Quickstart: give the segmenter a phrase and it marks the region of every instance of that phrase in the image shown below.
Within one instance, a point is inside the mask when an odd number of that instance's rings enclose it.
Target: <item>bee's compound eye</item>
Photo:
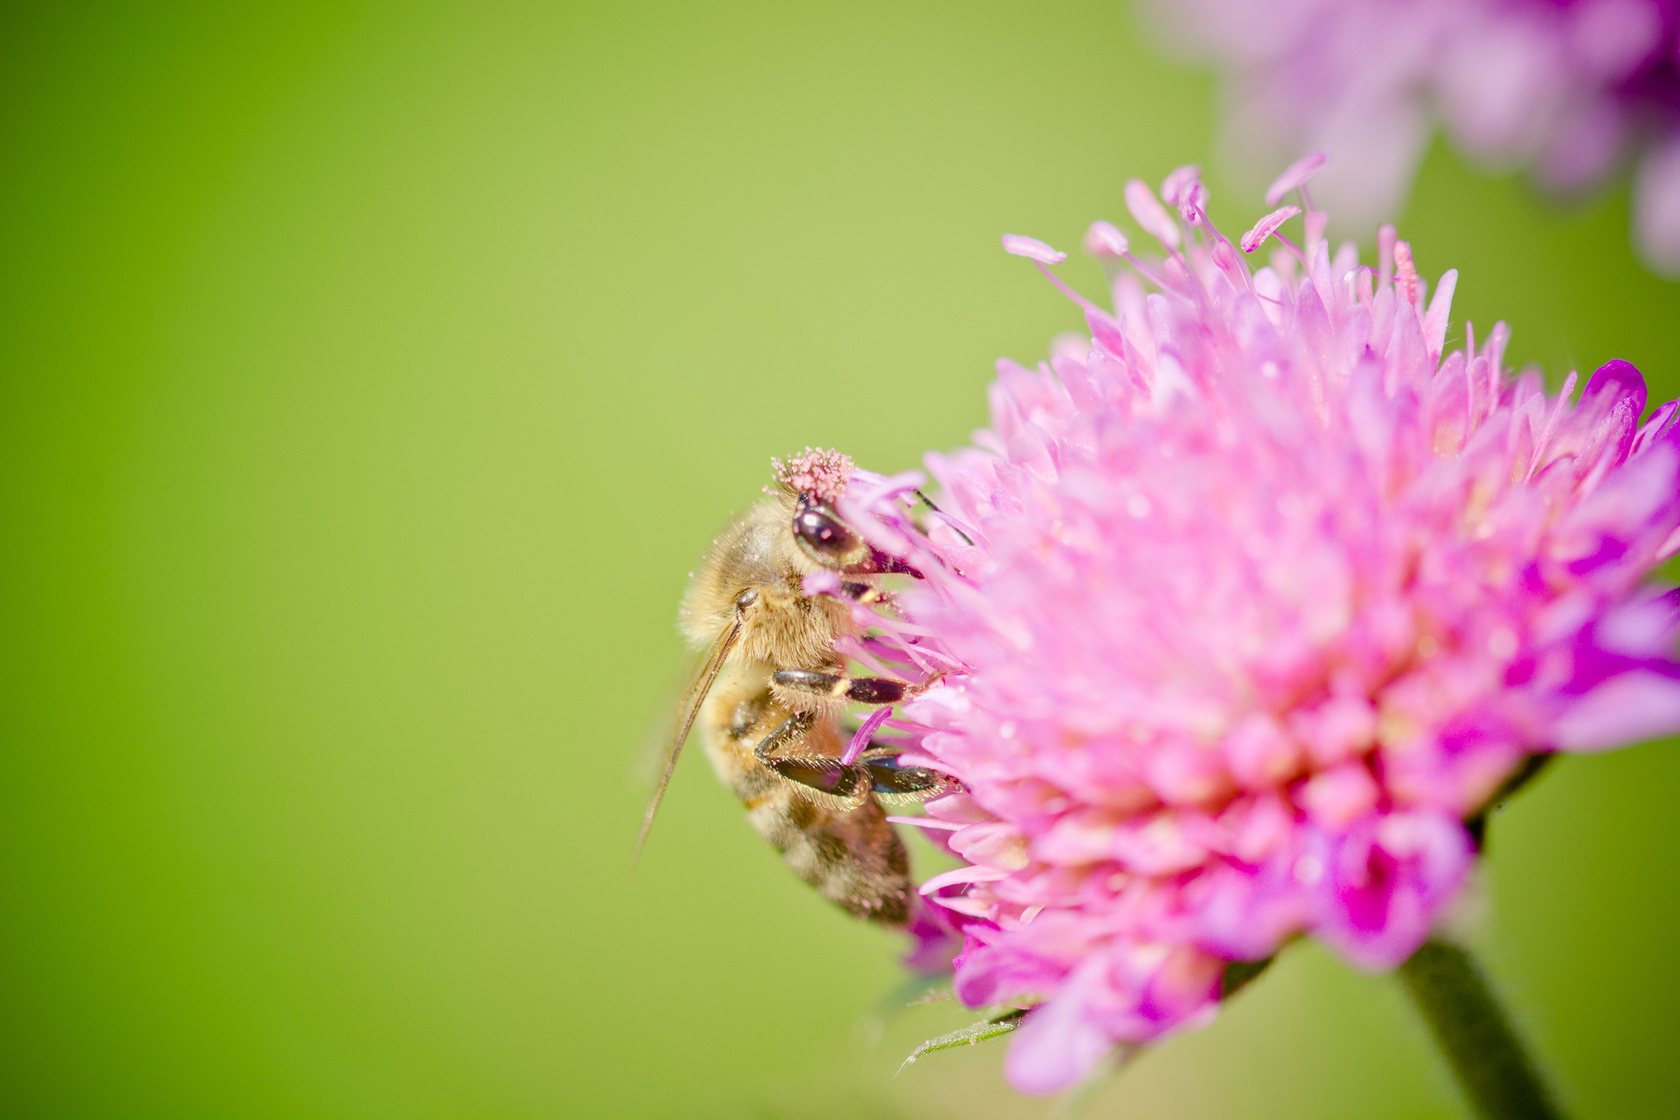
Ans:
[[[820,563],[833,567],[839,567],[858,559],[864,551],[861,539],[828,508],[802,497],[792,525],[795,537],[808,554]]]

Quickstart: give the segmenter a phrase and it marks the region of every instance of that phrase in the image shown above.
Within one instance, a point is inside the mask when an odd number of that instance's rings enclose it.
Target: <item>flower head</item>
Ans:
[[[1528,164],[1543,183],[1560,190],[1579,190],[1599,180],[1630,150],[1642,152],[1636,188],[1638,239],[1651,262],[1666,271],[1680,268],[1680,22],[1676,0],[1154,0],[1163,23],[1189,53],[1211,58],[1227,72],[1228,136],[1248,160],[1270,160],[1282,149],[1326,148],[1336,160],[1323,181],[1322,199],[1344,220],[1363,225],[1397,210],[1428,141],[1432,114],[1439,114],[1456,142],[1473,157],[1503,165]]]
[[[1377,266],[1361,265],[1351,243],[1333,253],[1312,210],[1297,248],[1274,213],[1242,241],[1274,245],[1270,264],[1257,270],[1208,220],[1200,184],[1177,184],[1191,212],[1171,215],[1142,183],[1127,188],[1126,203],[1161,243],[1164,256],[1145,262],[1102,226],[1090,240],[1116,268],[1113,311],[1081,299],[1088,333],[1065,339],[1033,370],[1003,360],[990,391],[991,423],[970,448],[926,459],[939,491],[937,513],[912,516],[920,477],[856,474],[837,508],[881,549],[903,557],[924,577],[878,623],[870,655],[922,671],[930,683],[890,724],[912,732],[916,762],[949,772],[963,789],[929,804],[924,827],[964,864],[926,882],[921,893],[963,933],[954,984],[965,1003],[1033,1005],[1006,1061],[1011,1081],[1028,1092],[1065,1088],[1111,1049],[1204,1022],[1215,1010],[1229,963],[1267,959],[1291,936],[1313,933],[1365,968],[1392,968],[1415,950],[1462,885],[1477,848],[1467,824],[1533,754],[1609,748],[1680,728],[1680,669],[1673,657],[1680,600],[1646,582],[1651,568],[1680,545],[1680,426],[1673,401],[1648,416],[1640,372],[1618,360],[1549,394],[1539,374],[1505,369],[1506,327],[1449,346],[1450,270],[1429,291],[1407,244],[1383,229]],[[1011,247],[1047,271],[1052,254],[1021,240]]]

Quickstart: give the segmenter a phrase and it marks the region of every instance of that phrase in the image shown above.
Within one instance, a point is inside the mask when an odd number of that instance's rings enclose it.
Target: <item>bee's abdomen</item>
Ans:
[[[794,784],[757,760],[752,747],[791,714],[777,703],[769,690],[770,665],[745,663],[714,688],[700,723],[703,742],[714,769],[745,806],[752,826],[780,853],[798,876],[823,896],[856,916],[897,927],[908,923],[912,893],[907,852],[879,804],[870,798],[850,811],[827,806],[802,795]],[[839,731],[831,720],[821,720],[802,738],[800,746],[813,754],[833,757],[841,752]]]
[[[858,917],[898,927],[908,921],[911,893],[907,852],[879,805],[871,800],[843,814],[812,803],[769,772],[741,773],[736,785],[752,824],[782,855],[794,872],[823,896]]]

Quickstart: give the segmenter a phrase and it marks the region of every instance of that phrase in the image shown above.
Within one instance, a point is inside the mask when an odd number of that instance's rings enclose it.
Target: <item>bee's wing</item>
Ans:
[[[670,754],[670,738],[703,666],[710,660],[711,646],[699,651],[685,650],[678,667],[670,674],[656,700],[647,708],[633,758],[624,776],[643,796],[652,789]]]
[[[684,743],[696,718],[699,709],[740,635],[741,623],[736,619],[719,639],[684,698],[674,732],[669,742],[663,768],[645,814],[632,856],[632,867],[638,861]]]

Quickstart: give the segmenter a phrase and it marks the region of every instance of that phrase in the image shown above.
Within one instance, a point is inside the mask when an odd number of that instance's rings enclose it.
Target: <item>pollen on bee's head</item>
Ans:
[[[853,461],[849,456],[832,449],[814,449],[807,446],[802,453],[791,458],[786,462],[773,458],[771,462],[779,482],[789,490],[807,495],[829,504],[836,502],[844,493],[854,469]]]

